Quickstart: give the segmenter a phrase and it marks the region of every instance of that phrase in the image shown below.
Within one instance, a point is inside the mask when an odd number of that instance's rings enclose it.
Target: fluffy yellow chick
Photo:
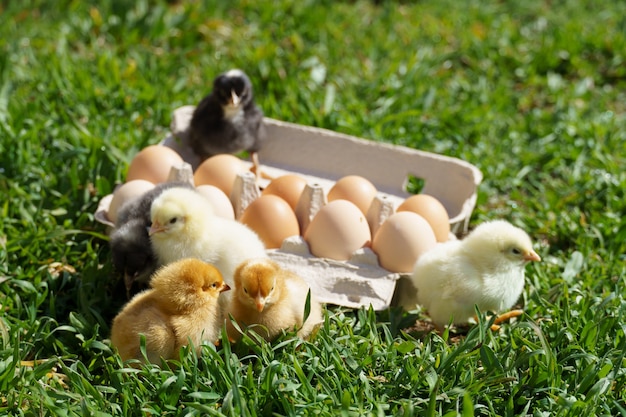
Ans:
[[[202,195],[194,190],[178,188],[166,189],[151,205],[151,218],[152,224],[149,232],[153,248],[161,264],[166,264],[184,258],[192,257],[201,259],[215,266],[219,269],[227,284],[233,285],[233,275],[237,266],[247,259],[267,256],[264,245],[256,233],[240,222],[215,215],[210,202]]]
[[[541,260],[540,256],[533,250],[531,240],[527,233],[505,221],[498,220],[482,223],[463,240],[446,242],[438,245],[421,256],[416,263],[411,278],[413,284],[417,291],[411,299],[402,301],[403,307],[408,310],[413,309],[417,303],[425,308],[435,325],[442,328],[449,323],[460,324],[466,323],[475,316],[475,305],[483,312],[502,312],[511,308],[521,295],[525,281],[525,267],[528,262]]]
[[[216,343],[219,339],[223,316],[217,299],[221,292],[231,289],[224,281],[218,269],[198,259],[189,258],[172,263],[157,270],[151,280],[151,288],[140,293],[133,297],[113,320],[111,332],[111,342],[117,349],[122,359],[143,359],[140,349],[140,341],[141,335],[145,336],[147,357],[150,362],[159,364],[161,358],[172,359],[177,357],[179,349],[191,342],[197,348],[204,342]]]
[[[252,328],[255,332],[269,341],[275,339],[283,329],[287,331],[297,329],[297,336],[307,338],[322,321],[322,306],[311,293],[310,302],[310,313],[306,320],[303,324],[306,299],[309,291],[309,286],[305,281],[293,272],[283,269],[273,260],[263,258],[249,260],[240,265],[237,269],[234,276],[235,284],[233,297],[228,312],[236,321],[243,330],[247,326]],[[242,336],[227,317],[227,329],[230,340],[237,340]]]

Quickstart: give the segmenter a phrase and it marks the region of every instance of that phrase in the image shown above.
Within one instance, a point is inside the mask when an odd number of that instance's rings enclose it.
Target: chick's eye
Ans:
[[[248,294],[248,292],[247,288],[244,288],[245,295],[246,294]]]
[[[217,288],[217,283],[215,282],[213,283],[212,283],[211,287],[213,288]]]
[[[169,223],[171,224],[175,224],[176,223],[178,219],[175,217],[171,219],[170,219]]]
[[[520,255],[521,253],[521,251],[517,248],[513,248],[512,247],[511,252],[516,255]]]

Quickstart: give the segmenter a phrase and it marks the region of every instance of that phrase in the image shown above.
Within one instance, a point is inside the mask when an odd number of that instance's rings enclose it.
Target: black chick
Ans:
[[[153,200],[161,194],[164,190],[175,187],[184,188],[193,188],[191,184],[186,182],[165,182],[157,185],[151,190],[145,193],[140,197],[127,203],[120,208],[115,226],[110,235],[110,244],[114,269],[123,275],[128,298],[138,292],[148,288],[151,275],[159,265],[152,248],[148,231],[151,224],[150,208]]]
[[[192,149],[203,160],[211,156],[224,153],[235,154],[244,151],[249,151],[254,165],[255,172],[259,173],[259,166],[257,152],[260,148],[265,137],[265,128],[263,124],[263,112],[255,104],[253,98],[252,85],[247,75],[239,69],[233,69],[219,75],[213,82],[213,91],[200,102],[193,113],[190,124],[189,136]]]

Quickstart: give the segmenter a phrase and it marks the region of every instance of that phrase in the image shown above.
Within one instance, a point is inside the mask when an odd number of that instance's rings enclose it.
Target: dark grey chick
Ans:
[[[247,75],[239,69],[233,69],[219,75],[214,81],[212,92],[199,103],[192,116],[189,131],[190,144],[195,153],[203,160],[211,156],[224,153],[235,154],[245,150],[250,152],[255,172],[259,173],[259,166],[257,152],[260,148],[265,138],[265,128],[263,124],[263,112],[254,104],[252,85]]]
[[[165,190],[173,187],[194,188],[191,184],[184,182],[169,182],[156,185],[153,189],[145,193],[140,197],[125,204],[120,209],[115,227],[111,233],[109,242],[111,249],[113,265],[116,271],[123,274],[128,298],[144,289],[148,288],[151,275],[159,266],[151,245],[148,230],[151,223],[150,210],[153,200]]]

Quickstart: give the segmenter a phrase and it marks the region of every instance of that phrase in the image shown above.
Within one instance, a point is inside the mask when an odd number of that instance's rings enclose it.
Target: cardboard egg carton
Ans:
[[[422,192],[438,199],[445,207],[450,217],[451,235],[462,235],[467,231],[471,214],[476,204],[477,188],[482,180],[482,174],[476,167],[462,160],[405,147],[367,140],[327,130],[264,118],[268,138],[258,154],[264,175],[273,178],[286,174],[296,174],[306,179],[308,183],[295,210],[302,231],[326,201],[326,195],[337,180],[347,175],[359,175],[369,180],[379,191],[367,215],[372,233],[394,212],[396,207],[411,195],[405,190],[410,177],[416,177],[424,181]],[[354,308],[371,305],[375,310],[385,309],[391,304],[398,279],[403,275],[391,272],[379,266],[376,254],[369,248],[358,249],[348,261],[340,261],[316,257],[310,253],[308,246],[300,235],[285,239],[280,249],[269,249],[267,254],[285,268],[294,271],[309,283],[313,292],[322,302]],[[186,163],[172,169],[170,180],[192,180],[192,172],[201,162],[188,145],[188,126],[195,106],[185,106],[174,110],[171,126],[171,134],[160,143],[177,151]],[[259,195],[270,179],[257,179],[251,172],[237,176],[230,198],[237,218]],[[96,219],[102,223],[112,225],[105,215],[111,198],[110,194],[102,199],[96,213]]]

